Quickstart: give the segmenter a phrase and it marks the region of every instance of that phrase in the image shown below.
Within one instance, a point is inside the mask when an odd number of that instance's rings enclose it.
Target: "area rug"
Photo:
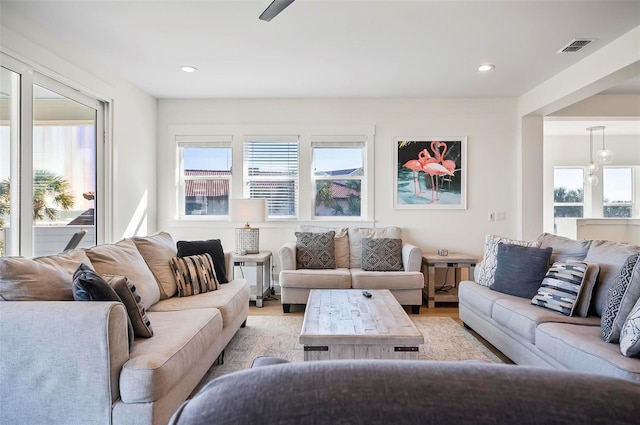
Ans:
[[[240,329],[224,350],[224,364],[212,366],[203,379],[196,390],[209,381],[217,377],[236,371],[249,368],[254,358],[261,356],[276,356],[294,362],[303,361],[303,348],[298,339],[302,326],[303,316],[248,316],[246,327]],[[503,362],[468,331],[449,317],[410,317],[424,337],[426,343],[419,346],[419,359],[424,360],[456,361],[469,360],[481,360],[496,363]]]

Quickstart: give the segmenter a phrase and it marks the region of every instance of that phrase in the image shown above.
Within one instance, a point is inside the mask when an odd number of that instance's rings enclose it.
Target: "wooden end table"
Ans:
[[[422,264],[425,284],[424,285],[423,294],[427,301],[427,308],[434,308],[436,302],[458,302],[458,283],[461,281],[460,272],[461,268],[466,268],[468,272],[468,279],[473,279],[474,269],[477,263],[477,258],[471,256],[466,254],[456,253],[450,253],[446,256],[442,256],[434,253],[424,253],[422,259]],[[436,292],[435,283],[435,273],[438,268],[450,269],[454,269],[454,287],[448,291]]]
[[[261,251],[258,253],[241,255],[237,254],[233,254],[233,267],[253,267],[257,268],[256,275],[256,289],[254,294],[252,288],[250,301],[256,301],[256,307],[263,308],[263,300],[272,292],[271,283],[271,267],[272,253],[269,251]]]

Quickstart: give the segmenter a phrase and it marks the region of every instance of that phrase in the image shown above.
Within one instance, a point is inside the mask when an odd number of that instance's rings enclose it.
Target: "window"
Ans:
[[[554,218],[563,217],[584,217],[584,168],[566,168],[556,167],[554,170]]]
[[[268,200],[268,217],[273,218],[297,218],[298,214],[299,147],[298,136],[286,136],[276,137],[247,137],[243,145],[243,198],[264,198]]]
[[[314,191],[314,217],[333,216],[362,216],[362,189],[364,174],[364,144],[353,144],[347,143],[335,144],[319,143],[313,142],[312,147],[312,175]]]
[[[603,217],[610,217],[623,218],[632,216],[633,198],[633,171],[631,167],[603,167]]]
[[[180,179],[180,203],[183,216],[228,216],[229,204],[230,185],[232,173],[232,152],[230,136],[206,136],[198,137],[178,136],[178,144],[181,174]]]

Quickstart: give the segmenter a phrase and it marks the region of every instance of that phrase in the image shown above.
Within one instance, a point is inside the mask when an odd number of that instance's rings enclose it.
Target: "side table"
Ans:
[[[263,308],[263,301],[271,292],[271,267],[272,253],[269,251],[260,251],[259,253],[253,254],[244,254],[246,255],[233,254],[233,267],[256,267],[256,292],[251,291],[251,300],[256,302],[256,307]]]
[[[427,301],[427,308],[434,308],[436,302],[458,302],[458,284],[461,280],[460,273],[460,269],[467,268],[469,279],[473,279],[474,270],[477,262],[477,258],[465,254],[457,253],[450,253],[444,257],[434,253],[424,253],[422,260],[422,265],[425,282],[423,294]],[[455,274],[454,279],[454,287],[449,290],[436,292],[435,275],[438,268],[453,269]]]

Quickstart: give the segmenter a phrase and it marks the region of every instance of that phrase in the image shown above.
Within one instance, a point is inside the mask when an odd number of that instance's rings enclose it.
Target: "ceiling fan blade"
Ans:
[[[273,0],[271,4],[267,7],[259,17],[259,19],[266,21],[270,21],[287,7],[295,0]]]

